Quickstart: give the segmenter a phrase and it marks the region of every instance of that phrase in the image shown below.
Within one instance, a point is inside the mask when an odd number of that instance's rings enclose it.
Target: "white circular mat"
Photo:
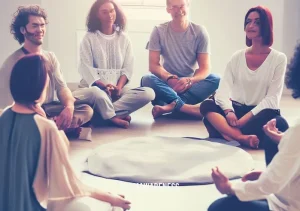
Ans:
[[[96,149],[87,159],[87,171],[91,174],[106,178],[137,183],[178,183],[181,185],[186,185],[205,184],[212,183],[211,172],[212,168],[218,166],[221,171],[231,179],[238,178],[253,169],[253,160],[250,154],[240,148],[223,144],[202,140],[197,140],[189,138],[165,137],[137,137],[133,138],[128,138],[111,143],[103,145]]]

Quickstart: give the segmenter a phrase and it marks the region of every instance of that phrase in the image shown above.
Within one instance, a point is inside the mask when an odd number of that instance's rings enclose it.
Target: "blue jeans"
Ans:
[[[177,94],[167,83],[156,76],[152,74],[149,74],[144,76],[141,80],[141,86],[145,87],[149,87],[153,89],[156,95],[155,99],[152,102],[153,105],[162,105],[169,104],[172,102],[176,101],[175,111],[179,111],[184,104],[189,104],[194,105],[199,103],[203,101],[216,91],[219,85],[220,77],[214,74],[210,74],[207,78],[203,80],[193,84],[191,88],[185,92],[181,94]]]
[[[212,203],[208,209],[208,211],[268,211],[270,210],[268,204],[269,203],[265,200],[260,200],[245,202],[240,201],[236,196],[229,196],[219,199]]]

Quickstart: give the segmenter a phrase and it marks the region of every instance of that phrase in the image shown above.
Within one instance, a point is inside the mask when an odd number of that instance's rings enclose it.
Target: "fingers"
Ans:
[[[132,207],[128,204],[125,204],[122,208],[125,210],[128,210]]]
[[[61,117],[62,121],[61,125],[61,129],[64,130],[70,127],[71,125],[71,123],[72,119],[67,117],[67,116],[62,115]]]
[[[56,116],[58,117],[54,118],[54,122],[55,121],[57,126],[59,130],[62,130],[63,118],[60,117],[62,116]]]
[[[73,118],[65,115],[64,115],[63,111],[61,114],[54,119],[59,130],[64,130],[71,127],[72,119]]]
[[[123,200],[122,203],[123,201],[122,208],[125,210],[129,210],[131,208],[130,204],[131,206],[131,202],[127,200],[123,199],[121,200]],[[124,198],[123,196],[122,198]]]
[[[213,167],[212,172],[212,176],[214,180],[217,179],[215,180],[227,181],[228,179],[218,168],[217,166],[215,169]]]
[[[190,87],[191,89],[192,83],[192,82],[190,78],[183,78],[179,79],[174,87],[173,86],[174,91],[176,91],[178,93],[182,93],[189,89]]]
[[[217,171],[221,179],[226,180],[228,180],[228,178],[220,171],[218,167],[216,167],[217,169]]]
[[[174,89],[175,92],[180,93],[184,92],[187,88],[185,85],[177,85],[179,84],[175,85],[173,89]]]
[[[248,175],[244,175],[241,180],[243,181],[241,182],[245,182],[248,181],[247,176]]]
[[[230,123],[231,126],[236,127],[238,126],[237,120],[231,120]]]
[[[83,120],[79,118],[74,118],[73,122],[72,120],[71,123],[71,125],[67,128],[76,128],[80,127],[83,123]]]
[[[106,87],[105,91],[109,97],[110,95],[111,97],[111,91],[107,88]]]
[[[226,119],[229,125],[233,127],[237,127],[238,125],[238,121],[234,114],[228,114],[226,117]]]
[[[265,126],[269,127],[270,128],[276,128],[276,119],[271,119],[273,120],[268,121]]]
[[[211,175],[214,182],[215,183],[217,183],[219,180],[219,178],[217,174],[215,169],[212,169],[212,174]]]

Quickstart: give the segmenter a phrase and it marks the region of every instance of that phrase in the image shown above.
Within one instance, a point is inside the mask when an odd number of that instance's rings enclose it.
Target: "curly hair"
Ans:
[[[44,18],[44,19],[47,25],[48,21],[47,20],[47,15],[44,9],[37,5],[30,5],[26,6],[19,6],[17,10],[13,15],[13,18],[10,26],[10,30],[11,34],[13,34],[15,41],[16,39],[19,43],[20,44],[24,43],[25,39],[23,34],[20,32],[21,27],[25,27],[29,22],[29,16],[38,16]]]
[[[294,55],[290,62],[288,66],[288,69],[286,73],[285,83],[287,87],[287,88],[292,90],[292,94],[293,98],[299,98],[300,96],[300,43],[296,46],[295,50]]]
[[[105,3],[109,2],[113,4],[116,12],[116,19],[114,25],[115,23],[116,27],[119,27],[119,31],[121,31],[125,30],[126,26],[126,17],[120,6],[113,0],[96,0],[92,6],[87,17],[86,24],[87,28],[89,32],[94,32],[101,29],[101,23],[97,15],[99,11],[99,8]]]

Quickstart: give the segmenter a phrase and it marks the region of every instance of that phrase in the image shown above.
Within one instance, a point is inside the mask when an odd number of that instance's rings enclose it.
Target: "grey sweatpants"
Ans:
[[[93,110],[89,105],[80,103],[81,102],[76,101],[75,103],[74,110],[73,118],[71,123],[71,127],[73,125],[79,126],[79,127],[84,124],[91,120],[91,119],[93,115]],[[64,106],[59,102],[57,101],[46,104],[43,104],[42,106],[48,117],[51,118],[57,116],[61,113],[64,108]]]
[[[144,106],[150,102],[155,99],[155,93],[151,88],[145,87],[141,87],[130,89],[130,87],[126,86],[122,89],[121,98],[114,102],[112,102],[110,98],[106,92],[97,87],[94,86],[89,88],[80,88],[74,91],[73,94],[77,101],[81,103],[90,105],[93,109],[101,115],[104,120],[109,119],[115,116],[124,115],[128,115]]]

